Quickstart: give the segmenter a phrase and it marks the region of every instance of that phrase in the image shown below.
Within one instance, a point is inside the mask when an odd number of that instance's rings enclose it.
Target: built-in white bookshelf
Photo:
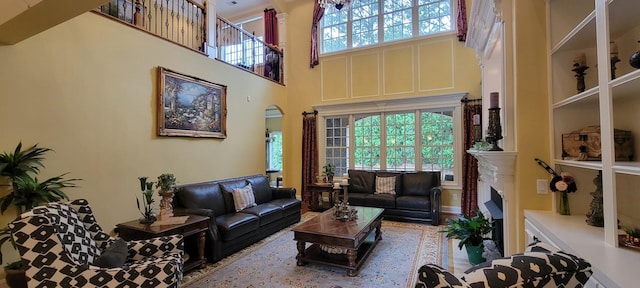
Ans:
[[[618,245],[619,225],[640,227],[640,209],[636,209],[640,201],[640,142],[638,138],[640,125],[637,114],[640,109],[640,70],[630,66],[629,59],[634,52],[640,50],[640,21],[636,13],[640,10],[640,1],[624,0],[547,0],[549,90],[552,142],[551,159],[556,171],[567,171],[576,177],[578,192],[570,194],[571,216],[563,216],[553,212],[525,211],[525,222],[531,229],[539,231],[561,248],[574,252],[592,262],[596,273],[590,287],[635,287],[640,277],[630,269],[640,263],[640,252]],[[600,125],[602,154],[600,161],[581,161],[563,158],[562,135],[585,127]],[[593,180],[602,171],[603,206],[605,222],[604,227],[589,226],[585,221],[592,197],[590,193],[596,190]],[[635,156],[629,161],[616,161],[614,134],[614,129],[631,131],[635,142],[632,148]],[[580,54],[586,57],[585,91],[578,92],[576,73],[572,70],[574,61]],[[612,73],[611,56],[617,47],[619,60]]]

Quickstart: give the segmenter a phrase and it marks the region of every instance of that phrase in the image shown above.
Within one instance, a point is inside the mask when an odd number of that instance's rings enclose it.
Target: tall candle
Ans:
[[[489,109],[494,108],[498,108],[499,98],[499,93],[497,92],[492,92],[490,93],[489,104]]]
[[[616,43],[612,41],[610,43],[610,54],[613,56],[617,56],[619,54],[618,49],[618,47]]]
[[[480,114],[477,114],[473,115],[473,125],[478,126],[480,125]]]
[[[586,66],[586,57],[585,53],[580,53],[575,57],[574,62],[574,66],[582,67]]]

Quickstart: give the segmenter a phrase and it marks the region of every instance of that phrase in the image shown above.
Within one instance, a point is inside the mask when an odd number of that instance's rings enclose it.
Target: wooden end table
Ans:
[[[342,185],[338,188],[334,187],[332,183],[314,183],[306,186],[306,189],[309,194],[307,198],[308,204],[310,210],[316,212],[321,212],[333,207],[335,203],[335,200],[338,200],[339,196],[338,194],[346,190],[348,185]],[[329,199],[329,203],[322,201],[322,193],[328,193]]]
[[[150,224],[142,224],[137,220],[133,220],[128,222],[117,224],[119,235],[122,239],[127,241],[134,240],[144,240],[164,236],[179,234],[184,235],[186,244],[187,237],[196,237],[195,241],[197,245],[197,257],[190,255],[189,260],[184,265],[184,272],[197,268],[205,268],[206,259],[204,254],[206,234],[209,229],[208,227],[209,217],[204,216],[190,215],[185,223],[153,226]]]
[[[358,219],[344,222],[335,219],[333,213],[335,208],[328,210],[308,221],[293,228],[298,253],[296,258],[298,266],[303,266],[308,262],[312,262],[347,269],[348,276],[356,276],[360,268],[382,237],[381,226],[383,208],[353,206],[358,212]],[[345,250],[345,253],[340,252],[336,254],[323,249]],[[310,247],[306,247],[307,242],[312,243]]]

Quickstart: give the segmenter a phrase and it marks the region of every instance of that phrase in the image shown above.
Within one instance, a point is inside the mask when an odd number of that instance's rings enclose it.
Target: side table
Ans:
[[[338,200],[340,192],[346,191],[348,185],[341,185],[339,189],[329,183],[325,184],[316,183],[314,184],[310,184],[306,186],[307,192],[311,194],[308,198],[308,205],[310,210],[316,212],[321,212],[326,210],[334,206],[336,200]],[[329,202],[327,203],[323,201],[322,196],[323,193],[328,193]]]
[[[197,247],[196,251],[197,255],[189,255],[189,259],[184,265],[183,270],[186,272],[195,268],[204,268],[206,261],[205,254],[204,256],[206,234],[208,230],[208,225],[209,217],[194,215],[190,215],[186,222],[179,224],[174,224],[151,226],[153,224],[142,224],[137,220],[133,220],[128,222],[117,224],[118,232],[119,236],[124,240],[128,241],[133,240],[144,240],[157,237],[179,234],[184,235],[185,247],[185,253],[187,253],[187,240],[191,240],[195,241]],[[188,237],[195,239],[186,239]]]

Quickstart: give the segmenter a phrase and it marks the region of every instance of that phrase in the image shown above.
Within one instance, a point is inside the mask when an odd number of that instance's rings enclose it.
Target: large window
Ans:
[[[384,112],[365,112],[367,104],[358,103],[357,113],[350,112],[353,106],[340,107],[340,105],[332,105],[332,110],[321,114],[323,135],[319,136],[324,147],[319,147],[325,162],[336,165],[336,175],[340,176],[350,169],[406,171],[440,171],[445,185],[458,185],[462,150],[459,105],[443,105],[435,107],[416,101],[416,104],[396,103],[402,101],[389,100]],[[377,110],[375,103],[370,110]],[[416,107],[408,111],[406,107]],[[395,103],[399,110],[394,110]]]
[[[452,19],[452,5],[451,0],[353,0],[349,9],[338,10],[332,5],[327,5],[321,23],[320,35],[321,41],[321,53],[329,53],[353,48],[437,33],[450,31],[454,29]]]

